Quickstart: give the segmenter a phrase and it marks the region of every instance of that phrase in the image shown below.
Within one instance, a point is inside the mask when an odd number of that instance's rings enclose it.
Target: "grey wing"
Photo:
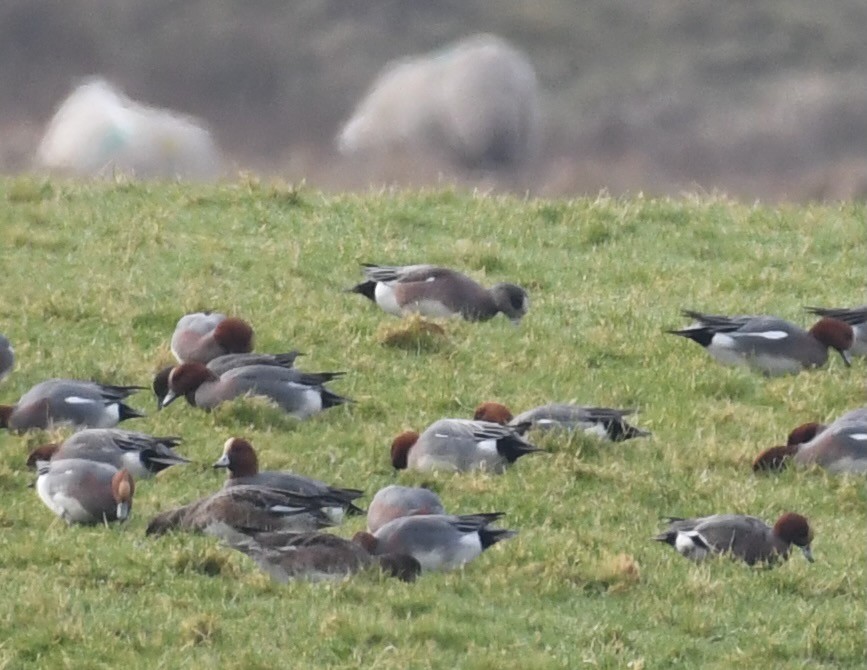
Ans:
[[[443,269],[427,264],[420,264],[404,266],[390,266],[370,264],[363,264],[363,268],[364,276],[368,279],[376,282],[411,281],[425,281],[429,276],[434,276]]]
[[[289,368],[293,367],[295,360],[301,353],[294,351],[281,354],[264,354],[248,353],[228,354],[215,358],[206,365],[214,374],[220,376],[230,370],[251,365]]]

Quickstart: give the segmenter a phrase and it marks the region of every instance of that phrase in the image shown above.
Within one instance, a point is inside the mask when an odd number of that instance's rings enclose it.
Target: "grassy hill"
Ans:
[[[260,351],[303,350],[302,369],[348,371],[333,387],[357,402],[299,423],[260,403],[242,400],[208,414],[177,403],[158,413],[146,391],[131,400],[150,415],[125,426],[161,435],[183,435],[181,452],[196,462],[138,484],[132,520],[122,527],[68,528],[39,502],[23,464],[29,449],[61,434],[0,435],[0,602],[0,667],[438,668],[695,667],[856,668],[864,664],[865,492],[863,479],[792,470],[778,476],[754,476],[752,458],[803,421],[828,419],[864,402],[864,360],[847,370],[836,357],[823,370],[773,380],[715,364],[699,347],[662,331],[682,324],[679,308],[770,314],[808,323],[801,306],[863,303],[863,206],[747,207],[721,198],[526,200],[441,190],[329,196],[316,191],[250,180],[213,188],[128,184],[85,185],[20,179],[0,181],[0,255],[6,299],[0,305],[0,329],[16,346],[18,367],[0,387],[1,400],[13,403],[32,383],[56,375],[147,385],[154,371],[170,361],[168,338],[181,313],[215,308],[251,321]],[[177,535],[148,539],[143,531],[152,514],[217,489],[223,478],[210,468],[227,436],[248,436],[265,467],[290,469],[371,494],[390,482],[430,482],[453,512],[501,511],[519,537],[496,546],[458,573],[425,575],[412,586],[366,575],[334,584],[273,584],[247,559],[206,538]],[[386,452],[393,435],[445,416],[466,417],[481,400],[499,400],[518,410],[553,400],[638,408],[637,423],[654,437],[610,446],[582,436],[535,438],[550,453],[528,456],[503,476],[394,474]],[[358,280],[362,262],[433,262],[461,268],[482,282],[513,281],[526,286],[534,303],[518,329],[501,317],[486,323],[443,322],[447,339],[436,349],[383,346],[383,331],[400,325],[359,296],[340,292]],[[738,511],[771,520],[789,510],[807,514],[815,528],[814,565],[797,555],[776,570],[752,569],[725,559],[695,566],[649,538],[660,528],[659,516]],[[364,523],[357,518],[335,532],[348,537]]]

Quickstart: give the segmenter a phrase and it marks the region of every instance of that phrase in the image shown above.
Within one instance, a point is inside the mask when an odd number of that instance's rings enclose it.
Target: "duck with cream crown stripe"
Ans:
[[[21,397],[16,405],[0,405],[0,427],[19,432],[38,429],[46,429],[62,424],[68,424],[78,428],[105,428],[112,427],[129,418],[139,418],[144,416],[121,401],[145,387],[104,385],[93,382],[68,379],[50,379],[36,385]]]
[[[70,524],[95,524],[126,520],[130,514],[135,487],[133,478],[126,469],[119,469],[109,464],[80,459],[65,459],[59,461],[39,462],[36,490],[43,503],[55,514]]]
[[[829,317],[846,322],[852,326],[854,334],[854,341],[850,351],[853,355],[863,356],[867,356],[867,305],[851,308],[832,308],[808,307],[805,309],[809,312],[822,317]]]
[[[512,283],[498,283],[488,290],[461,272],[431,265],[383,266],[364,264],[365,281],[348,290],[363,295],[375,303],[388,313],[398,316],[415,313],[428,317],[445,317],[460,316],[469,321],[486,321],[501,312],[517,326],[529,308],[529,297],[524,289]]]
[[[867,474],[867,421],[864,417],[864,408],[847,413],[826,427],[814,423],[801,425],[790,434],[787,445],[772,447],[762,452],[754,461],[753,466],[754,471],[782,469],[791,461],[798,465],[807,466],[815,464],[832,473]]]
[[[229,354],[223,355],[209,361],[205,366],[215,375],[220,376],[230,370],[251,365],[263,365],[293,369],[295,361],[300,354],[297,350],[281,354],[263,354],[251,353]],[[162,404],[169,392],[168,379],[174,366],[167,366],[155,374],[152,384],[152,388],[157,399],[158,409]],[[314,377],[308,372],[304,379],[312,380],[318,378],[320,383],[324,383],[342,375],[344,373],[315,373],[318,377]]]
[[[813,532],[806,518],[797,513],[786,513],[779,518],[772,528],[756,517],[740,515],[719,515],[690,519],[669,517],[669,529],[651,539],[669,544],[685,557],[695,561],[701,561],[713,554],[728,554],[751,565],[761,562],[768,564],[787,559],[793,544],[801,549],[808,561],[813,562],[811,547]]]
[[[207,363],[217,357],[232,353],[248,353],[252,351],[254,334],[252,327],[240,318],[225,316],[221,314],[205,312],[186,315],[179,320],[171,339],[171,351],[179,363],[190,362]]]
[[[426,471],[443,470],[447,471],[464,472],[479,470],[497,474],[503,473],[508,466],[524,455],[542,451],[525,440],[520,434],[522,427],[503,426],[496,423],[458,419],[442,419],[432,424],[420,434],[414,431],[406,431],[397,436],[390,447],[393,468]]]
[[[260,396],[270,399],[286,412],[300,419],[304,419],[331,407],[346,403],[351,401],[334,393],[317,380],[312,383],[306,383],[305,374],[293,369],[272,366],[256,365],[232,369],[218,377],[204,365],[199,363],[186,363],[173,368],[169,376],[169,392],[161,403],[164,408],[180,396],[185,396],[192,405],[207,410],[211,410],[223,403],[246,395]]]
[[[829,348],[837,350],[846,366],[850,366],[849,351],[853,341],[853,330],[849,324],[825,316],[807,331],[779,318],[767,316],[742,316],[732,317],[705,314],[683,309],[684,315],[697,321],[683,329],[666,331],[692,340],[702,346],[719,362],[730,365],[746,365],[763,373],[767,376],[774,376],[797,373],[803,370],[823,366],[827,361]]]
[[[331,487],[324,482],[286,471],[260,471],[256,452],[250,442],[242,438],[232,437],[226,440],[221,458],[214,463],[213,468],[228,468],[229,475],[224,486],[251,485],[263,486],[311,496],[325,495],[341,502],[332,513],[335,523],[341,523],[344,513],[357,514],[364,514],[364,510],[357,507],[353,502],[363,495],[362,490]]]

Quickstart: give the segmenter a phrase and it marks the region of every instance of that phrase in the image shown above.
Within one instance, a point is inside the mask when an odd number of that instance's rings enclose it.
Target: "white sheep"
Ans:
[[[435,150],[452,162],[469,168],[514,166],[532,157],[539,147],[540,103],[536,76],[532,65],[524,55],[502,39],[492,35],[480,34],[462,40],[433,53],[394,62],[385,67],[337,137],[338,150],[345,155],[400,149],[414,151]]]
[[[220,174],[220,154],[209,132],[195,119],[167,110],[146,106],[127,97],[106,81],[98,78],[89,80],[77,87],[61,105],[51,120],[37,150],[37,163],[43,167],[82,176],[102,176],[120,173],[143,179],[161,178],[206,181],[215,179]]]

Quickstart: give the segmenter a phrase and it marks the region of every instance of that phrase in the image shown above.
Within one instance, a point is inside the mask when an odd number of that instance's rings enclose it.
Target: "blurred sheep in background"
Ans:
[[[184,179],[198,181],[211,181],[219,176],[221,169],[220,153],[210,133],[196,119],[168,110],[146,106],[131,99],[103,79],[96,78],[79,85],[61,105],[51,120],[37,150],[37,164],[42,167],[81,176],[108,176],[119,173],[142,179]]]
[[[479,33],[435,52],[390,63],[384,68],[337,137],[338,150],[344,155],[378,153],[400,150],[412,152],[435,151],[449,162],[468,168],[512,168],[532,158],[538,150],[540,130],[540,103],[536,76],[533,66],[525,56],[501,38]]]

